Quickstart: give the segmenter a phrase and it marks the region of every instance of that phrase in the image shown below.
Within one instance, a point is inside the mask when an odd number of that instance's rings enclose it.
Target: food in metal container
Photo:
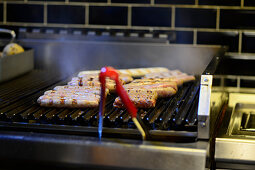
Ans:
[[[8,56],[18,54],[24,52],[23,46],[22,48],[20,45],[19,45],[15,43],[11,43],[7,45],[6,45],[4,49],[3,50],[3,57],[6,56]]]

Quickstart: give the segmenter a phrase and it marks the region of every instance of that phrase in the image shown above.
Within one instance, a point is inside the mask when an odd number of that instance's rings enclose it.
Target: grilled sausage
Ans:
[[[119,73],[124,74],[128,74],[129,76],[136,77],[140,77],[144,76],[149,73],[164,72],[170,71],[166,68],[162,67],[150,67],[148,68],[139,68],[123,69],[118,69]],[[88,74],[98,74],[101,72],[98,70],[93,70],[91,71],[82,71],[77,75],[80,76]]]
[[[130,99],[134,104],[136,107],[141,108],[150,108],[155,107],[157,97],[157,93],[153,91],[144,89],[128,89],[127,91]],[[113,105],[116,107],[120,108],[124,108],[125,107],[120,98],[118,96],[115,100]]]
[[[41,106],[52,107],[63,107],[78,108],[97,107],[99,104],[100,95],[91,94],[87,93],[88,94],[78,95],[60,95],[62,96],[56,95],[44,95],[39,97],[37,101]]]
[[[96,107],[99,105],[100,93],[100,88],[94,88],[87,86],[58,86],[53,89],[55,90],[49,90],[45,92],[43,96],[39,97],[40,98],[36,101],[42,106],[53,107],[62,107],[79,108],[92,107]],[[106,96],[109,92],[108,89],[107,91],[106,89]]]

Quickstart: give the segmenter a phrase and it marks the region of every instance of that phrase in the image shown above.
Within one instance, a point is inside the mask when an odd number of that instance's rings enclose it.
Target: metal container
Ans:
[[[14,78],[27,72],[33,69],[34,67],[34,52],[32,49],[28,49],[21,53],[9,56],[1,57],[0,58],[0,83],[7,80]],[[11,38],[9,41],[4,40],[2,41],[1,42],[3,46],[9,43],[13,43],[14,42],[16,37],[16,33],[13,30],[5,29],[0,28],[0,33],[10,34]]]
[[[34,68],[34,60],[33,55],[34,57],[34,51],[33,49],[29,49],[22,53],[17,54],[0,58],[0,82],[2,82],[16,77],[30,71]]]

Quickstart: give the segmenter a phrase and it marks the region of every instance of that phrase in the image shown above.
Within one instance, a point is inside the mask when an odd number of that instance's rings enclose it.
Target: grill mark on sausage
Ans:
[[[77,99],[72,99],[72,105],[77,105]]]
[[[79,84],[79,86],[83,86],[83,83],[82,78],[79,78],[78,86]]]

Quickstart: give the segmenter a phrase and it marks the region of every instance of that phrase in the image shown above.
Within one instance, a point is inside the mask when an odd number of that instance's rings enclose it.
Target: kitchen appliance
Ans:
[[[226,98],[220,100],[224,101],[225,105],[215,125],[218,128],[215,128],[211,140],[212,158],[215,158],[213,167],[216,168],[245,169],[255,169],[254,144],[254,105],[255,101],[254,78],[255,73],[253,67],[255,61],[253,56],[249,55],[244,55],[240,56],[229,54],[224,59],[221,65],[226,67],[222,67],[215,72],[214,81],[217,82],[212,90],[212,94],[217,93],[225,93]]]
[[[215,95],[212,91],[213,76],[222,59],[224,48],[216,47],[181,45],[169,45],[167,36],[162,36],[166,41],[161,41],[153,35],[143,41],[140,36],[127,37],[127,41],[118,42],[119,37],[109,35],[102,40],[92,33],[81,34],[77,39],[67,40],[60,35],[52,34],[53,39],[49,40],[42,39],[40,32],[36,31],[36,38],[30,37],[34,35],[22,29],[20,41],[22,45],[34,48],[36,52],[35,64],[37,69],[24,76],[0,85],[1,102],[0,109],[0,126],[1,130],[0,145],[1,151],[0,155],[1,161],[6,167],[17,166],[33,167],[36,162],[44,166],[65,167],[111,168],[163,169],[204,169],[209,148],[209,140],[213,125],[224,103],[223,100],[217,100],[211,105],[212,98],[223,98],[225,93],[220,92]],[[197,81],[186,84],[178,90],[177,94],[171,98],[158,100],[155,109],[139,109],[139,114],[149,132],[149,139],[143,142],[138,132],[125,110],[113,108],[112,104],[114,96],[109,97],[106,106],[106,114],[104,125],[102,142],[97,139],[97,119],[98,109],[65,109],[43,108],[36,105],[36,100],[46,89],[50,89],[55,86],[65,84],[75,72],[81,69],[98,69],[106,64],[119,68],[127,68],[161,66],[180,70],[197,76]],[[20,164],[10,165],[8,160],[15,160]],[[122,39],[126,39],[123,34]]]

